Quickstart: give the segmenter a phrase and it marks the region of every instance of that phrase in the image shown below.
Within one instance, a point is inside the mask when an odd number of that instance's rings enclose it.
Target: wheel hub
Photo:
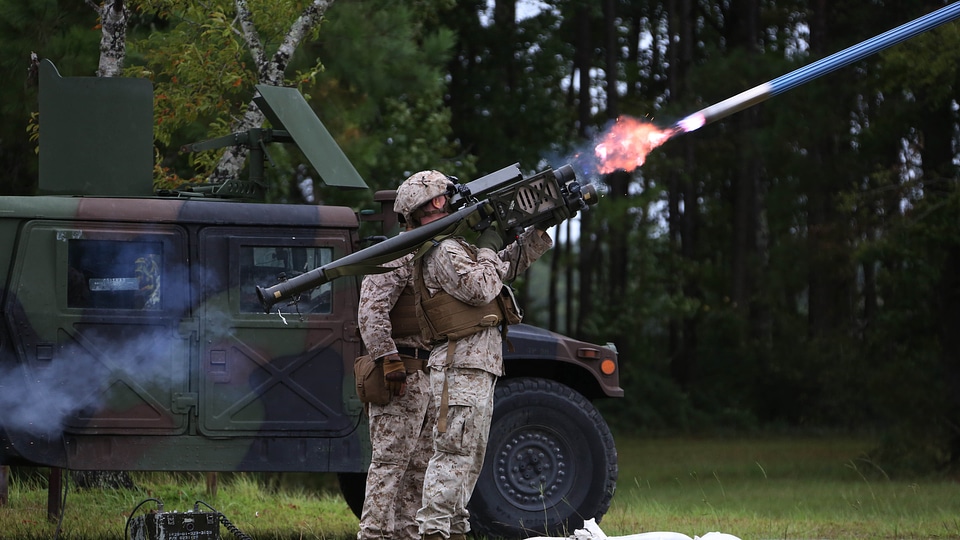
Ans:
[[[568,453],[565,445],[553,435],[543,430],[528,430],[514,433],[502,446],[496,460],[497,487],[503,497],[518,507],[527,510],[537,510],[553,506],[565,497],[570,480],[571,464],[567,462]]]

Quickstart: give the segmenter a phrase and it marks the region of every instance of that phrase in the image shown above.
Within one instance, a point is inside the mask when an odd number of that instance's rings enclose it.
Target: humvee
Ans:
[[[392,191],[378,192],[373,199],[381,208],[360,212],[341,206],[248,202],[257,182],[155,193],[151,187],[151,83],[132,79],[62,78],[47,60],[41,67],[40,105],[43,122],[39,195],[0,197],[0,262],[0,463],[79,470],[336,472],[345,501],[359,516],[370,449],[363,407],[355,393],[352,363],[363,352],[357,329],[359,277],[342,277],[301,295],[296,303],[264,313],[255,290],[358,251],[364,244],[360,226],[378,225],[384,234],[397,230]],[[507,375],[499,381],[487,458],[470,506],[475,531],[491,536],[517,537],[571,530],[608,510],[617,477],[617,455],[611,432],[591,400],[622,396],[616,350],[522,324],[510,327],[504,351]],[[298,92],[292,89],[260,88],[258,100],[274,127],[270,142],[297,142],[327,185],[366,186]],[[265,149],[260,131],[225,138]],[[250,176],[262,167],[251,154]],[[147,147],[121,151],[131,140]],[[107,147],[115,159],[97,161]],[[112,120],[108,127],[93,127],[105,117]]]

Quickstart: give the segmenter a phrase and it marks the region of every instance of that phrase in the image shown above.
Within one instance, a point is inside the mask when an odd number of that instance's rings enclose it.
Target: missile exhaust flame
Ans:
[[[960,17],[960,0],[900,26],[748,90],[687,116],[669,128],[659,128],[648,122],[622,117],[605,133],[593,151],[598,161],[598,172],[605,174],[620,169],[631,171],[643,165],[649,152],[676,135],[694,131],[708,124],[750,107],[814,79],[846,66],[917,35]]]
[[[652,123],[628,117],[620,117],[608,130],[599,143],[595,147],[594,153],[598,160],[598,169],[600,173],[607,174],[619,169],[632,170],[643,165],[648,154],[655,148],[660,146],[680,131],[678,128],[660,129]]]

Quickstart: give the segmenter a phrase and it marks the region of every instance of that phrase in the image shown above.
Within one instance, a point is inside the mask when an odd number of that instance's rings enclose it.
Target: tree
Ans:
[[[37,73],[31,69],[33,54],[40,58],[56,58],[63,73],[93,74],[90,67],[96,64],[96,43],[89,40],[90,12],[86,5],[73,3],[61,6],[54,0],[1,0],[0,8],[0,66],[8,78],[0,89],[0,154],[0,166],[4,172],[4,181],[0,183],[0,195],[29,195],[35,192],[37,185],[38,164],[36,143],[30,140],[28,127],[37,109]]]
[[[126,54],[126,37],[128,21],[130,14],[130,10],[123,0],[109,0],[98,5],[92,0],[86,0],[87,4],[97,12],[100,20],[101,34],[99,67],[97,71],[97,76],[104,77],[114,77],[120,75]]]
[[[956,218],[960,197],[957,185],[960,174],[956,162],[958,116],[953,95],[960,82],[955,67],[960,36],[955,25],[937,29],[883,53],[877,69],[882,76],[876,90],[877,99],[870,100],[871,123],[864,123],[864,140],[872,146],[882,148],[890,158],[886,166],[872,172],[872,188],[859,199],[861,207],[875,210],[862,219],[875,227],[875,232],[864,240],[857,253],[859,259],[876,270],[875,287],[863,291],[872,310],[865,314],[863,353],[872,367],[868,386],[878,398],[868,401],[887,427],[880,453],[888,470],[956,470],[960,462],[960,440],[956,426],[960,415],[960,359],[955,329],[959,321],[960,231]]]
[[[517,161],[527,171],[541,168],[547,154],[561,152],[572,131],[574,117],[567,112],[562,82],[566,74],[569,46],[555,30],[560,21],[556,11],[547,7],[531,17],[519,21],[515,0],[498,0],[493,3],[492,19],[485,15],[486,2],[473,0],[456,3],[456,7],[444,14],[443,21],[459,36],[448,69],[450,80],[447,103],[451,110],[453,127],[464,148],[477,157],[478,170],[492,172]]]
[[[127,76],[148,76],[157,86],[157,138],[161,145],[170,144],[179,129],[191,127],[196,120],[214,123],[214,137],[262,126],[264,115],[252,100],[253,84],[279,85],[298,84],[311,79],[319,72],[321,66],[315,65],[287,80],[285,72],[291,59],[304,40],[316,39],[320,21],[333,0],[314,0],[310,2],[252,2],[244,0],[205,2],[182,2],[170,0],[145,0],[137,6],[141,12],[154,12],[156,21],[171,26],[166,32],[155,32],[131,45],[143,62],[126,69]],[[228,148],[217,157],[212,153],[194,159],[194,165],[210,182],[221,182],[238,177],[246,158],[246,149],[237,146]]]
[[[358,4],[345,3],[327,12],[332,2],[313,1],[300,8],[298,2],[217,2],[213,11],[207,4],[159,1],[145,3],[157,12],[152,20],[170,25],[167,31],[153,33],[133,45],[137,58],[127,70],[130,76],[148,76],[156,83],[157,133],[163,175],[190,176],[177,142],[201,140],[261,126],[264,117],[250,98],[255,84],[281,84],[299,87],[316,109],[364,177],[387,168],[395,180],[399,163],[386,163],[383,157],[406,158],[399,166],[425,166],[456,155],[457,145],[449,139],[449,120],[439,102],[443,94],[443,78],[438,68],[445,63],[453,35],[442,28],[412,21],[430,21],[446,3],[441,1],[415,3],[417,12],[403,3],[375,1]],[[209,181],[220,181],[239,174],[245,152],[237,147],[222,153],[213,151],[190,155],[187,165]],[[422,137],[426,144],[413,155],[414,145],[404,144],[407,153],[389,150],[388,139],[407,144]],[[297,156],[271,149],[272,160],[293,169]],[[472,160],[464,158],[450,173],[471,172]],[[328,194],[328,202],[335,202],[341,194]],[[284,197],[285,185],[273,197]],[[369,40],[357,41],[357,35],[369,36]],[[320,20],[327,21],[321,33]]]
[[[377,0],[363,3],[342,3],[329,13],[320,38],[305,49],[305,56],[318,59],[324,64],[324,74],[306,87],[307,92],[317,97],[313,103],[320,116],[333,132],[344,134],[339,141],[358,169],[374,189],[395,189],[404,178],[419,170],[437,169],[466,181],[476,174],[476,157],[465,150],[452,131],[452,110],[444,103],[449,87],[445,74],[457,37],[441,19],[451,8],[450,2],[435,0],[428,2],[400,2]]]

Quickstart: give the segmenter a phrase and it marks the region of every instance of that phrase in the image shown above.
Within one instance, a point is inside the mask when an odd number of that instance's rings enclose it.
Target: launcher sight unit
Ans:
[[[549,169],[524,179],[516,163],[467,184],[453,184],[449,194],[451,207],[458,209],[475,204],[482,218],[473,228],[478,231],[487,228],[495,219],[503,231],[519,231],[550,219],[553,210],[566,206],[572,215],[598,202],[596,190],[592,184],[580,185],[573,168],[566,164],[555,170]]]
[[[265,312],[270,312],[275,304],[283,300],[296,301],[299,294],[322,285],[342,276],[381,272],[377,265],[393,260],[413,251],[437,236],[466,232],[465,227],[479,232],[497,222],[501,230],[514,237],[527,227],[541,223],[551,218],[554,210],[566,205],[572,215],[598,202],[596,190],[591,184],[580,185],[570,164],[555,170],[548,169],[525,179],[516,163],[466,184],[451,183],[448,194],[453,212],[446,217],[389,239],[289,279],[281,278],[280,282],[270,287],[257,287],[257,294]]]

